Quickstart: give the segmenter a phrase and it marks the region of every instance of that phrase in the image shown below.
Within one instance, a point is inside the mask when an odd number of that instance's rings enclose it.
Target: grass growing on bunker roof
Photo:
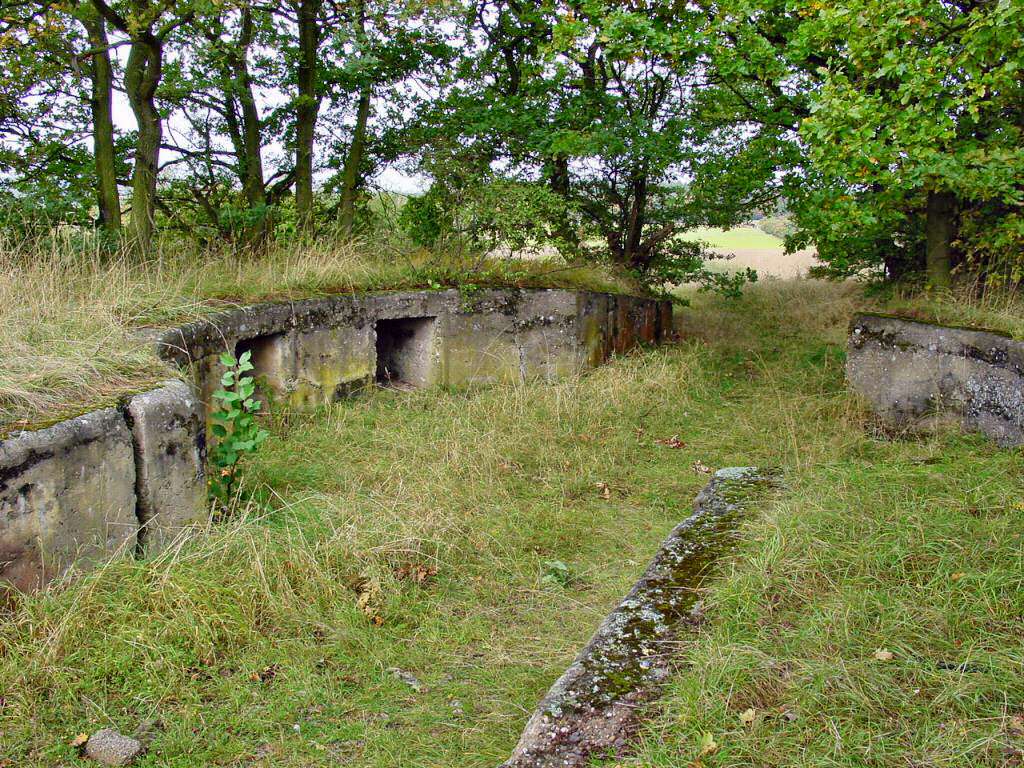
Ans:
[[[952,432],[929,438],[881,435],[844,389],[842,367],[847,319],[861,302],[855,288],[814,283],[765,283],[734,304],[703,296],[679,318],[686,338],[677,346],[631,355],[578,379],[556,384],[405,393],[387,391],[346,402],[314,416],[276,418],[273,438],[249,474],[261,501],[161,559],[114,563],[74,584],[18,601],[0,627],[0,759],[21,766],[74,765],[76,734],[110,726],[129,734],[143,720],[159,720],[142,766],[494,766],[508,755],[535,704],[645,567],[663,536],[690,511],[694,495],[708,478],[694,466],[781,466],[789,489],[749,516],[736,554],[703,596],[711,608],[705,630],[681,643],[687,666],[675,678],[636,758],[618,761],[630,766],[917,766],[1012,765],[1022,705],[1021,456]],[[678,435],[682,448],[655,443]],[[416,691],[393,669],[416,677]]]
[[[286,300],[357,291],[447,287],[455,285],[589,288],[619,292],[637,290],[635,285],[599,267],[579,267],[543,260],[493,260],[381,249],[367,244],[322,240],[277,243],[261,253],[224,248],[209,250],[172,240],[158,241],[155,254],[145,260],[127,251],[108,253],[59,235],[30,242],[15,242],[0,232],[0,423],[0,436],[12,428],[32,428],[111,403],[124,394],[140,391],[177,374],[154,355],[142,328],[186,322],[209,312],[265,300]]]

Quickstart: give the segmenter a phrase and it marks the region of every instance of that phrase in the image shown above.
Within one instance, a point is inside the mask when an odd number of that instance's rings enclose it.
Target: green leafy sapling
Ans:
[[[211,417],[213,423],[211,429],[214,441],[209,454],[210,471],[209,488],[211,497],[223,507],[227,506],[238,490],[239,470],[242,460],[257,451],[270,434],[255,420],[262,404],[255,397],[255,383],[253,377],[247,374],[254,369],[251,352],[247,351],[237,358],[227,351],[220,356],[220,362],[226,369],[220,380],[221,388],[212,394],[218,404]]]

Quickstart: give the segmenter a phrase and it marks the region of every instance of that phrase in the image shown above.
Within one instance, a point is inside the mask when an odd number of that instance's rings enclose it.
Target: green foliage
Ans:
[[[783,239],[794,234],[797,229],[791,217],[787,215],[780,215],[761,218],[754,222],[754,226],[766,233],[780,239]]]
[[[221,355],[219,363],[227,369],[220,380],[221,388],[212,394],[218,405],[211,415],[213,443],[208,454],[209,470],[209,486],[211,497],[226,509],[238,491],[240,463],[248,456],[256,452],[269,435],[268,431],[261,427],[256,418],[261,406],[255,395],[255,383],[252,375],[245,375],[255,368],[251,362],[251,351],[245,351],[237,358],[228,352]]]
[[[567,564],[559,560],[549,560],[542,563],[543,571],[541,577],[541,584],[544,586],[566,588],[572,583],[574,577],[570,568]]]
[[[835,213],[829,220],[834,237],[849,239],[866,230],[899,229],[903,221],[920,215],[927,193],[954,193],[967,225],[961,228],[960,250],[982,266],[985,261],[1005,259],[1001,273],[1016,281],[1024,277],[1019,248],[1019,224],[1011,213],[1024,203],[1024,123],[1016,106],[1024,93],[1020,79],[1024,10],[1020,3],[1004,2],[964,6],[915,0],[905,0],[896,6],[879,0],[846,0],[841,4],[822,8],[807,26],[808,41],[819,46],[843,45],[840,54],[821,71],[821,83],[811,101],[812,114],[801,123],[801,134],[823,181],[821,203]]]
[[[445,205],[442,188],[436,184],[424,194],[411,197],[406,201],[399,213],[399,224],[414,244],[425,247],[433,247],[441,238],[443,233],[454,228],[451,213]]]
[[[443,243],[464,245],[476,251],[487,253],[497,249],[512,255],[545,246],[552,247],[567,255],[573,254],[573,246],[557,230],[557,223],[570,215],[570,203],[541,184],[507,179],[483,179],[475,177],[456,187],[437,182],[423,195],[410,198],[404,205],[399,217],[399,223],[413,242],[421,246],[435,247]]]
[[[724,258],[708,250],[707,244],[699,241],[678,239],[668,244],[658,252],[644,277],[649,284],[676,286],[686,284],[697,284],[702,291],[710,291],[732,298],[738,298],[741,294],[744,286],[757,281],[757,273],[749,268],[730,273],[709,269],[706,265],[709,260]]]
[[[162,165],[155,224],[192,234],[203,243],[219,239],[252,245],[309,232],[309,225],[364,237],[384,225],[370,202],[371,180],[387,165],[418,166],[435,184],[403,208],[398,224],[417,245],[482,251],[544,249],[619,265],[651,280],[660,279],[655,265],[680,260],[672,243],[695,226],[733,227],[764,211],[789,210],[793,225],[771,225],[792,250],[813,245],[832,276],[867,274],[904,278],[922,267],[928,242],[950,247],[962,270],[1012,284],[1024,279],[1024,121],[1021,117],[1024,11],[1021,2],[937,3],[932,0],[797,0],[722,0],[712,5],[674,2],[434,0],[259,3],[198,0],[175,4],[97,0],[81,3],[15,3],[0,21],[0,194],[7,209],[25,207],[24,221],[90,225],[96,203],[95,104],[94,22],[102,15],[110,45],[137,54],[112,63],[115,86],[153,104],[154,121],[176,126],[149,149],[151,164]],[[125,191],[128,161],[139,149],[141,133],[114,125],[117,162],[101,164]],[[299,183],[299,145],[317,153]],[[313,203],[306,192],[314,172],[321,186]],[[158,58],[161,66],[139,69],[142,55]],[[132,184],[140,202],[152,203],[142,186]],[[135,89],[144,70],[157,81]]]

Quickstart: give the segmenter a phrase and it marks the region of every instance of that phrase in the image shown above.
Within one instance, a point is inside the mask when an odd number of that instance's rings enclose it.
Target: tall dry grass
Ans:
[[[0,412],[0,431],[34,426],[92,408],[176,374],[153,355],[142,329],[187,321],[214,310],[269,299],[289,299],[353,291],[456,285],[461,283],[584,286],[616,291],[628,286],[609,273],[548,262],[491,261],[465,258],[454,259],[425,252],[376,251],[366,243],[316,240],[282,242],[256,252],[225,247],[204,249],[184,241],[161,241],[152,255],[144,259],[124,248],[109,252],[71,232],[59,232],[31,242],[19,242],[0,232]]]

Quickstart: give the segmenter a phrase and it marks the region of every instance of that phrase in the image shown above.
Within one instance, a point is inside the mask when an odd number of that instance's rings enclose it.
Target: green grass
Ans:
[[[1009,765],[1006,749],[1024,748],[1011,718],[1024,710],[1021,455],[951,431],[930,437],[882,436],[844,388],[842,369],[846,322],[862,301],[852,286],[776,283],[757,286],[738,304],[700,296],[679,320],[686,338],[677,346],[637,354],[565,383],[457,391],[381,392],[308,417],[277,416],[272,439],[248,474],[260,500],[164,558],[116,562],[71,585],[18,601],[0,629],[0,757],[20,766],[74,765],[73,736],[109,725],[128,733],[143,719],[161,721],[143,766],[494,766],[508,754],[535,703],[635,579],[707,478],[692,466],[759,465],[782,467],[788,488],[751,514],[737,549],[708,590],[709,622],[680,646],[685,661],[646,732],[635,766],[916,766]],[[572,578],[564,588],[542,579],[552,560],[566,563]],[[412,672],[426,688],[413,692],[390,669]],[[705,733],[713,734],[718,751],[697,757]],[[686,447],[675,451],[653,441],[678,434]],[[422,582],[404,576],[412,567],[432,574]],[[879,648],[894,653],[890,662],[874,659]],[[749,708],[756,714],[749,727],[738,716]]]
[[[783,249],[783,241],[753,226],[739,226],[727,230],[710,227],[701,227],[688,230],[680,236],[686,239],[695,239],[703,241],[712,247],[724,249],[776,249],[781,253]]]

